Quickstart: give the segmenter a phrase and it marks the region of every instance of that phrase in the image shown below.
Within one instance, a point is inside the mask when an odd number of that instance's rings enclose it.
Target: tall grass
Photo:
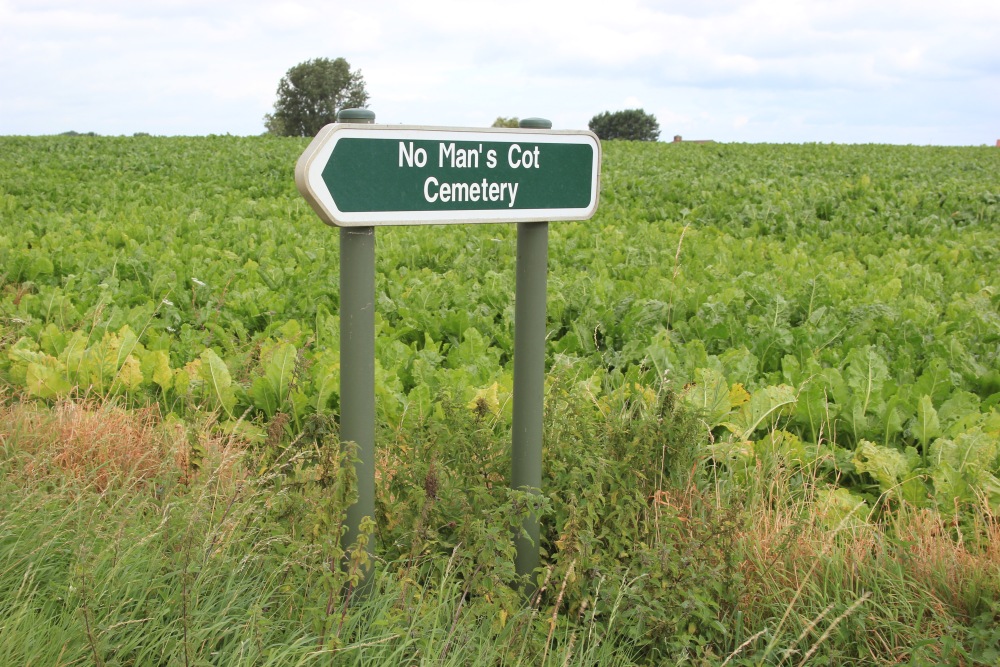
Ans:
[[[895,504],[875,519],[864,506],[844,510],[819,476],[763,453],[740,472],[721,466],[709,456],[704,429],[664,388],[657,397],[625,386],[598,401],[579,388],[570,371],[556,369],[548,394],[543,552],[537,595],[525,602],[515,590],[510,535],[530,499],[507,490],[503,482],[509,433],[502,422],[457,406],[403,434],[384,426],[383,447],[379,463],[379,523],[371,529],[378,556],[370,590],[353,591],[338,548],[350,470],[331,437],[301,438],[258,451],[204,423],[163,422],[154,411],[122,410],[112,402],[42,405],[6,400],[0,408],[0,664],[267,665],[631,665],[996,664],[1000,642],[1000,527],[986,508],[960,526],[936,513]]]
[[[333,604],[328,597],[333,572],[326,540],[312,535],[320,486],[294,482],[302,457],[285,458],[266,471],[250,473],[252,462],[231,438],[205,437],[202,468],[195,474],[184,467],[190,443],[171,428],[149,423],[144,415],[120,410],[111,405],[63,404],[50,409],[17,402],[0,412],[0,664],[269,665],[320,664],[538,664],[546,624],[539,606],[513,607],[508,615],[497,615],[502,607],[474,596],[460,566],[474,551],[457,545],[447,559],[422,556],[405,568],[382,563],[367,594],[350,598],[347,588],[335,587]],[[628,651],[602,641],[607,634],[582,626],[559,635],[573,640],[565,647],[546,646],[545,664],[627,664]],[[84,426],[98,423],[85,455],[65,456]]]
[[[1000,560],[998,523],[985,503],[971,518],[972,527],[960,531],[955,520],[933,511],[896,503],[875,522],[867,505],[859,504],[847,511],[819,479],[784,469],[781,459],[757,458],[747,487],[724,489],[718,486],[710,501],[724,507],[740,506],[746,522],[739,538],[744,586],[742,623],[758,635],[731,655],[729,664],[760,664],[760,660],[786,664],[994,664],[1000,656]]]

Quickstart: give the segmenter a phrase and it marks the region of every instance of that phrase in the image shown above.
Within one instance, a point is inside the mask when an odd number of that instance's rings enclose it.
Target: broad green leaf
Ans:
[[[825,431],[829,434],[832,430],[827,423],[837,416],[839,407],[835,404],[831,404],[827,387],[822,376],[813,376],[799,391],[795,412],[795,420],[808,428],[808,434],[814,442],[818,440],[821,430],[826,425]]]
[[[838,414],[842,411],[847,411],[852,398],[852,392],[844,378],[842,373],[835,367],[823,368],[815,377],[822,377],[822,382],[825,386],[827,394],[836,405]]]
[[[205,383],[207,394],[215,405],[224,409],[228,415],[232,417],[232,410],[235,404],[235,394],[233,390],[231,377],[225,362],[210,348],[206,348],[199,357],[201,362],[198,377]]]
[[[337,315],[331,314],[329,309],[326,304],[321,303],[317,305],[316,314],[316,344],[317,348],[322,350],[324,348],[335,351],[339,350],[339,338],[340,334],[339,319]]]
[[[966,391],[956,391],[940,407],[938,411],[942,430],[953,436],[975,426],[982,416],[980,412],[980,400],[977,395]]]
[[[314,397],[314,410],[318,413],[324,413],[329,410],[330,398],[339,393],[340,373],[340,362],[332,359],[324,360],[316,360],[312,368]]]
[[[75,331],[70,337],[62,352],[59,357],[67,369],[70,377],[75,379],[79,383],[80,368],[87,348],[88,338],[82,331]]]
[[[677,351],[672,342],[669,330],[660,328],[652,337],[645,353],[652,363],[659,377],[667,377],[676,372],[679,365]],[[576,352],[581,349],[578,343],[575,348],[565,352]]]
[[[253,379],[249,394],[253,404],[269,418],[282,411],[291,412],[290,406],[284,405],[288,400],[298,352],[291,343],[273,342],[261,348],[261,362],[264,366],[264,375]],[[289,333],[294,335],[295,327],[289,327]]]
[[[939,357],[935,357],[930,360],[914,386],[915,395],[928,395],[938,404],[942,403],[951,392],[955,384],[953,380],[951,371],[947,362]]]
[[[867,502],[858,495],[845,488],[834,488],[827,487],[817,489],[816,496],[816,507],[820,521],[832,530],[842,530],[865,525],[870,511]]]
[[[870,474],[878,483],[880,488],[883,493],[894,491],[899,484],[908,477],[914,462],[911,462],[903,452],[868,441],[863,439],[856,448],[853,462],[857,471]]]
[[[255,407],[263,411],[266,417],[270,419],[278,412],[280,404],[278,397],[271,384],[266,377],[261,376],[254,379],[251,384],[249,395]]]
[[[194,390],[193,384],[202,382],[198,378],[200,373],[201,359],[196,359],[182,367],[173,371],[173,380],[172,385],[175,392],[181,395],[188,394]]]
[[[119,330],[114,338],[117,343],[117,347],[113,350],[116,356],[115,361],[115,372],[124,364],[126,359],[135,352],[138,345],[138,338],[127,324]]]
[[[932,480],[937,505],[943,513],[954,514],[958,503],[965,503],[974,502],[976,498],[974,491],[967,478],[946,461],[941,461],[931,469],[930,475]]]
[[[54,271],[54,266],[51,260],[44,255],[38,254],[33,257],[28,272],[28,277],[33,280],[37,279],[41,276],[46,275],[51,275]]]
[[[792,355],[785,355],[782,359],[781,365],[782,371],[782,377],[786,383],[795,386],[799,385],[805,381],[802,371],[801,365],[798,359]]]
[[[848,362],[845,376],[845,380],[852,392],[852,397],[860,409],[861,416],[874,411],[873,404],[882,400],[881,393],[883,385],[888,376],[888,368],[885,361],[871,345],[865,348],[854,348],[848,355]]]
[[[987,497],[991,503],[1000,496],[995,494],[997,481],[993,473],[996,469],[1000,452],[1000,438],[977,427],[952,438],[939,438],[932,443],[930,450],[931,477],[933,481],[938,506],[945,512],[954,513],[957,503],[974,503],[981,497]]]
[[[391,422],[397,422],[406,402],[403,385],[394,369],[385,369],[376,358],[375,369],[375,381],[376,409],[382,419]],[[461,381],[453,384],[461,389],[467,386],[470,382],[464,369],[454,371],[456,377],[466,377]]]
[[[16,362],[28,363],[35,362],[39,362],[44,359],[47,355],[38,351],[38,345],[34,341],[27,337],[22,337],[8,350],[7,354],[9,359]]]
[[[903,402],[898,393],[896,393],[886,401],[885,408],[882,418],[882,424],[881,428],[887,445],[892,443],[894,436],[903,432],[908,415],[907,412],[912,415],[912,408],[910,408]]]
[[[480,383],[490,380],[498,370],[501,350],[491,346],[489,341],[476,328],[468,328],[463,332],[461,341],[457,346],[453,347],[447,356],[449,367],[456,369],[465,369],[472,376],[474,383]]]
[[[759,360],[745,347],[727,349],[719,358],[726,376],[730,382],[736,382],[746,385],[755,381],[759,374],[758,368]]]
[[[145,353],[142,362],[142,369],[144,377],[149,377],[165,392],[173,386],[174,375],[169,364],[169,354],[164,350],[152,350]]]
[[[962,433],[953,439],[945,438],[939,438],[930,446],[930,463],[934,465],[942,463],[946,463],[959,472],[974,475],[979,471],[988,471],[994,468],[1000,444],[996,438],[978,428]]]
[[[272,351],[265,373],[266,379],[279,405],[287,398],[290,384],[294,374],[297,351],[294,345],[287,343],[279,343]]]
[[[54,357],[59,357],[62,352],[66,347],[67,339],[66,333],[50,322],[43,330],[40,335],[39,340],[42,350]]]
[[[293,418],[298,425],[301,419],[306,413],[310,405],[310,397],[305,394],[300,388],[293,387],[290,392],[283,405],[287,407]]]
[[[718,371],[705,368],[700,368],[695,370],[693,385],[684,392],[684,401],[689,405],[702,414],[707,423],[713,428],[721,423],[726,416],[730,413],[732,406],[729,387],[724,376]]]
[[[811,461],[805,446],[799,437],[793,433],[780,429],[776,429],[768,432],[763,439],[754,442],[754,448],[758,455],[766,453],[777,456],[787,464],[805,465]]]
[[[303,334],[301,325],[295,319],[286,321],[278,330],[279,337],[282,341],[297,345],[300,341]]]
[[[917,413],[910,425],[910,429],[916,439],[926,448],[930,442],[941,434],[940,423],[937,412],[933,406],[932,398],[928,395],[924,395],[919,401],[917,405]]]
[[[28,363],[26,375],[27,388],[32,395],[47,399],[60,398],[65,396],[71,391],[72,386],[66,378],[65,371],[54,357],[48,357],[40,362]]]
[[[770,428],[775,426],[780,418],[790,413],[794,408],[797,400],[794,389],[787,385],[772,385],[757,390],[751,394],[750,400],[733,413],[724,425],[741,440],[747,440],[753,432],[761,428]]]

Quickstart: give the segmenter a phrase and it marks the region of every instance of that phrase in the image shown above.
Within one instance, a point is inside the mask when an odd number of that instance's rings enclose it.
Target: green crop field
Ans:
[[[364,550],[341,552],[338,542],[352,477],[337,440],[339,408],[338,234],[317,219],[294,188],[293,167],[306,142],[266,137],[78,137],[0,137],[0,619],[0,662],[8,664],[369,664],[994,664],[1000,654],[1000,185],[1000,149],[875,146],[605,143],[599,211],[591,221],[550,224],[541,593],[525,605],[515,592],[510,532],[527,510],[524,496],[507,490],[512,376],[515,229],[504,225],[378,228],[376,235],[377,522],[362,534],[376,545],[375,590],[351,599]]]

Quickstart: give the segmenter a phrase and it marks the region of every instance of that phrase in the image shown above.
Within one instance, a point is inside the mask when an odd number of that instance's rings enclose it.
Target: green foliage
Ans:
[[[968,664],[989,664],[999,582],[985,570],[977,579],[923,586],[913,574],[929,567],[925,539],[880,537],[876,543],[834,539],[845,531],[882,531],[857,515],[864,503],[841,488],[830,496],[845,495],[840,515],[824,516],[825,504],[801,499],[811,491],[787,467],[786,449],[795,442],[755,442],[757,475],[728,491],[701,442],[702,420],[665,387],[649,388],[614,372],[584,377],[565,359],[553,370],[547,398],[544,498],[507,489],[510,429],[490,411],[471,409],[442,394],[438,413],[405,427],[381,425],[377,524],[366,524],[356,544],[341,547],[346,509],[356,499],[350,454],[339,447],[335,428],[312,420],[296,440],[279,446],[270,465],[258,455],[247,456],[243,467],[206,467],[184,482],[168,465],[149,481],[122,480],[100,493],[61,477],[58,468],[34,485],[17,481],[44,468],[43,457],[27,448],[28,434],[8,426],[0,455],[0,611],[6,620],[0,655],[15,665],[34,659],[146,661],[165,652],[220,664],[284,664],[328,654],[349,665],[414,663],[430,653],[437,664],[718,664],[731,655],[737,664],[770,664],[768,659],[809,654],[828,664],[918,656],[965,656]],[[542,515],[543,570],[538,572],[539,593],[525,605],[515,588],[511,535],[532,503]],[[357,592],[367,540],[377,541],[372,588]],[[982,443],[963,442],[941,456],[953,461],[980,456]],[[269,360],[270,379],[280,383],[281,343]],[[760,529],[775,510],[781,513],[781,533]],[[954,578],[956,564],[950,560],[936,573]],[[949,645],[927,652],[938,637],[949,637]],[[872,552],[858,561],[859,543]]]
[[[647,388],[667,378],[685,404],[702,411],[720,461],[739,467],[752,465],[766,433],[780,429],[808,450],[837,462],[822,469],[828,480],[874,499],[889,490],[868,454],[894,449],[907,461],[906,492],[885,495],[953,512],[955,489],[966,506],[989,491],[1000,470],[986,458],[984,475],[950,472],[944,443],[998,438],[1000,388],[996,338],[1000,288],[983,268],[1000,260],[994,173],[997,153],[983,149],[817,146],[672,146],[609,144],[605,151],[602,206],[592,222],[554,225],[550,232],[549,354],[573,360],[584,376],[616,368]],[[78,137],[4,138],[0,174],[0,380],[37,399],[56,400],[79,394],[117,396],[137,406],[156,402],[179,415],[218,410],[225,424],[261,441],[269,429],[294,439],[312,418],[336,418],[339,402],[338,257],[329,235],[294,190],[289,171],[303,143],[276,138]],[[376,368],[379,420],[408,427],[439,413],[444,394],[457,405],[479,406],[500,423],[509,423],[513,337],[513,229],[455,225],[444,243],[435,229],[389,228],[379,231]]]
[[[603,112],[593,117],[589,122],[588,127],[602,140],[657,141],[660,133],[659,125],[654,115],[647,113],[641,109],[632,109],[613,112]]]
[[[947,471],[944,443],[998,437],[998,357],[995,336],[1000,292],[986,267],[997,261],[997,204],[990,188],[996,152],[975,149],[813,146],[639,146],[606,146],[601,209],[591,223],[553,225],[550,241],[549,354],[573,360],[584,377],[616,368],[647,388],[666,378],[685,403],[703,412],[720,458],[748,466],[764,433],[779,428],[808,450],[835,457],[827,479],[861,493],[884,494],[887,481],[871,471],[873,447],[895,450],[907,461],[905,498],[953,512],[946,489],[961,490],[960,498],[991,497],[997,465],[984,459],[986,477]],[[286,439],[297,436],[311,417],[337,415],[339,396],[336,242],[296,194],[288,170],[303,144],[274,138],[5,138],[0,179],[0,276],[0,379],[28,395],[53,401],[77,394],[118,396],[138,406],[158,401],[167,412],[217,411],[259,440],[277,418]],[[458,405],[477,405],[503,424],[509,420],[513,348],[513,229],[450,227],[447,244],[428,228],[387,228],[379,233],[376,357],[379,420],[407,426],[439,413],[442,394]]]
[[[516,117],[506,117],[498,116],[496,120],[493,122],[492,127],[503,128],[519,128],[519,119]]]
[[[76,137],[0,138],[0,394],[49,404],[87,395],[158,412],[168,424],[215,424],[191,442],[224,435],[250,444],[255,472],[281,469],[248,507],[244,551],[274,539],[251,585],[207,577],[199,595],[231,586],[239,618],[279,658],[324,642],[353,657],[362,643],[372,662],[419,662],[420,656],[501,664],[718,663],[745,644],[729,664],[792,663],[815,645],[815,663],[990,661],[996,579],[954,582],[953,566],[985,551],[983,508],[1000,508],[1000,287],[989,268],[1000,262],[999,153],[990,148],[605,144],[600,210],[590,222],[550,226],[545,485],[540,596],[526,612],[504,583],[513,580],[509,534],[535,499],[507,491],[513,341],[514,229],[506,225],[379,229],[376,281],[376,382],[380,464],[375,602],[355,615],[339,593],[348,581],[323,564],[338,558],[339,513],[351,495],[336,445],[339,393],[338,258],[335,241],[295,191],[290,171],[305,142],[275,137]],[[71,565],[93,572],[110,601],[135,599],[128,582],[155,581],[169,612],[156,632],[171,656],[183,642],[181,602],[202,575],[175,559],[168,582],[150,570],[162,553],[137,551],[136,579],[122,578],[106,554],[155,533],[174,559],[207,553],[158,532],[161,509],[104,516],[94,526],[137,524],[118,537],[101,532],[88,556],[18,543],[16,526],[65,525],[38,508],[51,500],[13,485],[6,497],[25,510],[0,514],[10,570],[2,612],[23,629],[36,627],[41,608],[78,658],[46,654],[38,663],[92,659],[82,619],[98,620],[97,640],[131,647],[141,640],[119,636],[153,615],[149,604],[49,607],[55,589],[19,596],[25,553],[49,554],[53,584],[69,590]],[[886,528],[899,514],[945,516],[935,536],[970,548],[921,579],[932,558]],[[768,552],[743,537],[757,535],[763,512],[791,509]],[[2,648],[3,663],[32,662],[17,646],[62,644],[24,641],[20,629]],[[187,623],[204,624],[203,647],[225,604],[216,598]],[[181,522],[221,531],[192,496]],[[839,542],[874,529],[887,533],[860,545]],[[823,543],[814,553],[798,551],[806,534]],[[247,574],[234,554],[219,569]],[[83,532],[57,538],[56,543],[83,544]],[[4,432],[1,451],[18,452]]]
[[[324,125],[335,122],[338,111],[345,108],[363,108],[367,106],[368,96],[360,70],[351,71],[349,63],[343,58],[331,60],[327,58],[317,58],[300,63],[289,69],[279,83],[273,113],[265,115],[265,125],[268,133],[280,136],[313,137]]]

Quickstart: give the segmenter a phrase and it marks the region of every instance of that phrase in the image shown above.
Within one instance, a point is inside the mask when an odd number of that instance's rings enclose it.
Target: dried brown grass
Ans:
[[[12,464],[6,473],[28,484],[56,476],[71,479],[102,492],[112,485],[126,485],[145,482],[169,471],[182,483],[190,482],[200,469],[212,458],[214,474],[226,477],[231,475],[236,458],[233,454],[242,450],[242,444],[231,438],[213,436],[209,427],[195,429],[193,438],[188,436],[190,428],[179,422],[163,423],[157,405],[138,409],[125,409],[111,401],[67,400],[51,406],[28,401],[0,402],[0,442]]]
[[[973,527],[964,531],[950,518],[938,512],[924,509],[904,509],[899,511],[894,519],[897,541],[899,545],[898,556],[912,580],[929,591],[944,603],[968,617],[973,615],[983,595],[992,596],[1000,593],[1000,521],[984,506],[976,517]],[[965,533],[977,536],[973,543],[966,542]]]
[[[0,414],[0,431],[12,444],[15,456],[21,461],[20,474],[27,480],[38,480],[57,473],[93,485],[99,491],[106,489],[113,479],[144,480],[156,475],[163,465],[168,449],[167,444],[157,429],[159,418],[155,408],[127,411],[108,403],[98,404],[86,401],[64,401],[52,407],[26,402],[17,402],[5,407]]]
[[[804,498],[789,502],[792,496],[780,481],[772,483],[772,494],[762,493],[752,498],[740,542],[746,557],[740,565],[747,585],[740,605],[749,610],[765,610],[783,604],[805,627],[819,618],[813,616],[827,604],[836,590],[847,599],[852,595],[868,600],[863,604],[870,643],[881,648],[872,664],[897,664],[910,658],[913,644],[929,637],[947,637],[957,623],[970,623],[1000,595],[1000,521],[984,506],[977,511],[973,522],[960,528],[954,519],[936,510],[899,506],[879,519],[869,516],[867,507],[860,507],[855,520],[835,522],[821,502],[807,491]],[[767,626],[768,620],[762,616],[755,619],[758,627]]]

